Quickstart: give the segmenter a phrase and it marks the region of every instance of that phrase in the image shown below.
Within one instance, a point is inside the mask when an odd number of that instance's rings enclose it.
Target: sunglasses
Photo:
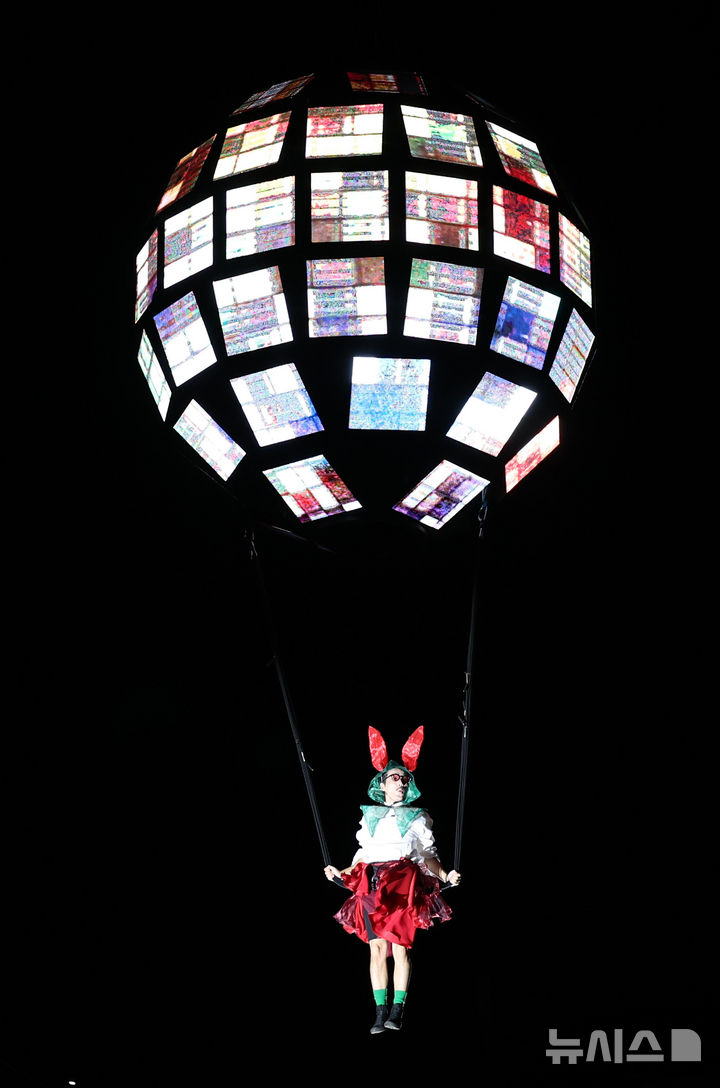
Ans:
[[[391,780],[394,782],[402,782],[403,785],[408,785],[410,781],[410,776],[396,773],[391,773],[386,775],[384,781]]]

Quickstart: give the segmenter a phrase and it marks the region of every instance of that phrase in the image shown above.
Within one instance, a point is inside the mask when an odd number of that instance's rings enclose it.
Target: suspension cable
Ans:
[[[330,856],[318,806],[311,774],[313,769],[307,761],[297,725],[297,720],[283,668],[278,646],[278,641],[272,617],[269,599],[256,542],[255,535],[252,531],[248,533],[250,554],[256,565],[257,578],[264,604],[269,630],[272,652],[272,659],[281,692],[299,760],[323,859],[326,866],[331,864]],[[345,889],[345,883],[335,876],[332,881]]]
[[[460,872],[463,827],[467,784],[469,736],[472,717],[472,684],[477,620],[479,609],[480,583],[480,554],[484,538],[488,504],[488,485],[482,492],[480,509],[478,515],[479,523],[478,546],[474,574],[463,698],[463,711],[460,720],[462,731],[458,796],[456,820],[454,860],[454,869]]]

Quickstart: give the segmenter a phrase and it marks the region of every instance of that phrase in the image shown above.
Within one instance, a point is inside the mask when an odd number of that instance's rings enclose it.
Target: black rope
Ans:
[[[470,619],[463,700],[463,712],[460,720],[462,731],[458,796],[456,819],[454,861],[454,869],[460,872],[463,827],[467,785],[469,736],[472,717],[472,684],[477,621],[479,610],[480,584],[480,554],[484,537],[488,503],[488,486],[482,493],[481,507],[478,515],[479,521],[478,551],[475,566]]]
[[[325,865],[331,864],[330,857],[311,776],[312,768],[307,761],[297,725],[297,719],[290,695],[278,648],[278,642],[272,618],[272,613],[254,533],[249,533],[250,558],[255,559],[259,585],[265,608],[273,654],[272,659],[300,763],[302,773],[311,808],[322,855]],[[344,882],[335,876],[332,881],[344,888]]]

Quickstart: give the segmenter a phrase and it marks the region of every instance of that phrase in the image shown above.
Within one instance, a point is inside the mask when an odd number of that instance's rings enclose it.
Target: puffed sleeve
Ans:
[[[361,819],[359,828],[356,834],[356,838],[359,844],[351,863],[353,866],[360,861],[367,861],[370,855],[366,854],[366,849],[372,839],[364,815]]]
[[[421,813],[411,826],[410,831],[413,836],[413,848],[412,855],[413,859],[424,859],[437,856],[437,850],[432,830],[433,820],[427,813]]]

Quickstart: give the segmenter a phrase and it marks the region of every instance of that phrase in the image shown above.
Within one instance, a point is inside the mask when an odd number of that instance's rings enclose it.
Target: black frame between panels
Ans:
[[[361,503],[362,510],[324,521],[367,518],[418,523],[391,510],[440,460],[447,459],[490,480],[494,492],[504,493],[504,465],[554,417],[560,416],[562,446],[564,424],[578,397],[570,405],[547,375],[573,308],[597,334],[596,298],[592,309],[560,282],[558,212],[562,212],[586,234],[590,233],[536,133],[477,97],[475,90],[421,73],[427,94],[354,92],[346,73],[317,74],[298,94],[217,118],[195,134],[189,147],[169,149],[170,170],[192,148],[215,136],[211,150],[192,189],[146,222],[136,241],[136,252],[158,228],[158,287],[136,330],[145,329],[167,379],[170,375],[153,317],[193,290],[218,361],[177,388],[174,384],[165,426],[183,454],[198,462],[198,468],[219,479],[172,428],[193,398],[247,453],[225,485],[254,516],[294,530],[300,525],[263,475],[263,470],[322,453]],[[347,256],[384,258],[387,305],[387,335],[309,338],[307,328],[306,261]],[[422,432],[376,432],[348,430],[351,367],[354,355],[432,359],[426,431]],[[403,336],[405,309],[413,257],[484,269],[477,336],[475,346]],[[368,171],[380,169],[389,170],[389,242],[311,242],[310,174],[321,171]],[[227,356],[212,281],[278,265],[293,335],[292,342]],[[461,177],[478,181],[479,251],[405,241],[405,171]],[[230,379],[289,362],[295,363],[325,430],[260,448],[230,385]],[[225,194],[229,189],[289,175],[295,176],[295,245],[225,260]],[[489,350],[508,275],[560,295],[561,300],[542,371]],[[487,370],[539,394],[497,458],[446,437],[451,424]],[[540,201],[550,206],[551,270],[549,274],[495,255],[492,251],[493,184]],[[381,155],[312,159],[305,158],[306,108],[378,103],[384,104],[383,150]],[[403,104],[473,116],[483,167],[412,157],[401,114]],[[213,194],[213,264],[166,289],[163,284],[163,225],[165,220]],[[291,114],[279,160],[275,164],[214,181],[213,176],[228,128],[278,113]],[[486,126],[489,120],[537,143],[558,195],[553,195],[506,174]],[[234,109],[259,88],[250,88]],[[270,73],[266,86],[278,82]]]

